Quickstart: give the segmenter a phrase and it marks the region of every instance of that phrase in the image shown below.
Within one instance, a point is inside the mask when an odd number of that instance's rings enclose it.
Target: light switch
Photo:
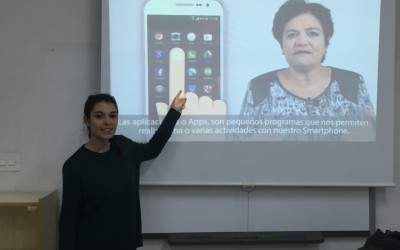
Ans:
[[[20,167],[20,155],[17,153],[0,153],[0,171],[13,172],[18,172],[21,170]]]

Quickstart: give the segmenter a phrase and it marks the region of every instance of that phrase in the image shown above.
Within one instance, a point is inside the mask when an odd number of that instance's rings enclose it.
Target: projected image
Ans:
[[[182,90],[189,96],[205,99],[211,101],[220,100],[222,95],[221,90],[221,68],[220,15],[216,16],[212,15],[163,15],[147,14],[147,39],[146,43],[147,47],[146,54],[147,52],[147,77],[146,81],[148,95],[147,106],[147,113],[152,116],[160,114],[160,103],[167,105],[173,100],[175,92]],[[188,109],[184,111],[184,115],[210,114],[213,114],[213,110],[198,110],[196,103],[192,101],[189,102]],[[159,5],[151,6],[149,3],[145,6],[150,6],[147,12],[158,13]]]
[[[136,138],[148,139],[156,129],[160,120],[168,109],[173,93],[183,89],[188,100],[185,111],[171,139],[177,141],[375,141],[377,108],[380,8],[380,0],[364,1],[360,0],[280,1],[204,1],[186,0],[187,4],[179,4],[173,0],[127,1],[110,1],[110,81],[108,89],[120,101],[120,132]]]
[[[363,76],[354,72],[334,67],[328,67],[323,65],[328,49],[330,41],[334,34],[334,25],[330,10],[321,4],[297,0],[289,0],[282,5],[276,13],[273,21],[272,34],[279,44],[289,67],[276,70],[257,76],[251,80],[243,101],[241,112],[243,119],[259,120],[260,126],[253,126],[254,130],[263,127],[268,127],[267,134],[274,134],[275,138],[298,140],[335,140],[348,139],[373,140],[375,135],[375,113]],[[259,136],[255,133],[243,136]]]

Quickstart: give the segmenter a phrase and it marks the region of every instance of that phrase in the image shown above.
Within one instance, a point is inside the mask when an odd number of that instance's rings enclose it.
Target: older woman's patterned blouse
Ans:
[[[375,113],[363,77],[359,74],[349,71],[335,68],[331,68],[332,70],[331,81],[328,87],[318,96],[314,98],[301,98],[291,93],[283,87],[278,79],[277,74],[278,70],[260,76],[253,79],[250,83],[242,105],[240,114],[242,118],[259,120],[262,119],[288,119],[292,118],[309,119],[353,119],[369,121],[374,125]],[[259,90],[265,93],[260,95]]]

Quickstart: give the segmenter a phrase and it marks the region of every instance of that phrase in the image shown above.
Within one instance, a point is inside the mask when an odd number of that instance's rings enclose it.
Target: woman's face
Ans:
[[[285,25],[283,33],[282,44],[282,51],[286,58],[286,60],[290,67],[303,71],[309,71],[317,66],[321,65],[323,56],[326,54],[326,46],[323,28],[317,18],[311,14],[306,13],[297,16],[292,19]]]
[[[90,127],[91,139],[96,140],[108,140],[113,137],[116,131],[118,120],[118,113],[117,109],[113,103],[109,102],[103,102],[98,103],[94,105],[93,109],[90,114],[90,118],[86,117],[84,119],[86,126]]]

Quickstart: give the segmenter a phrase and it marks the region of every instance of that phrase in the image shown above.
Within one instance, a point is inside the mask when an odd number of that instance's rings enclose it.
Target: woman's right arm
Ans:
[[[78,172],[74,171],[74,166],[67,161],[63,167],[63,187],[62,202],[60,218],[59,223],[59,250],[76,250],[77,232],[77,228],[79,220],[79,216],[81,200],[82,196]]]
[[[252,92],[249,87],[246,92],[241,106],[240,115],[248,118],[254,115],[254,102],[252,94]]]

